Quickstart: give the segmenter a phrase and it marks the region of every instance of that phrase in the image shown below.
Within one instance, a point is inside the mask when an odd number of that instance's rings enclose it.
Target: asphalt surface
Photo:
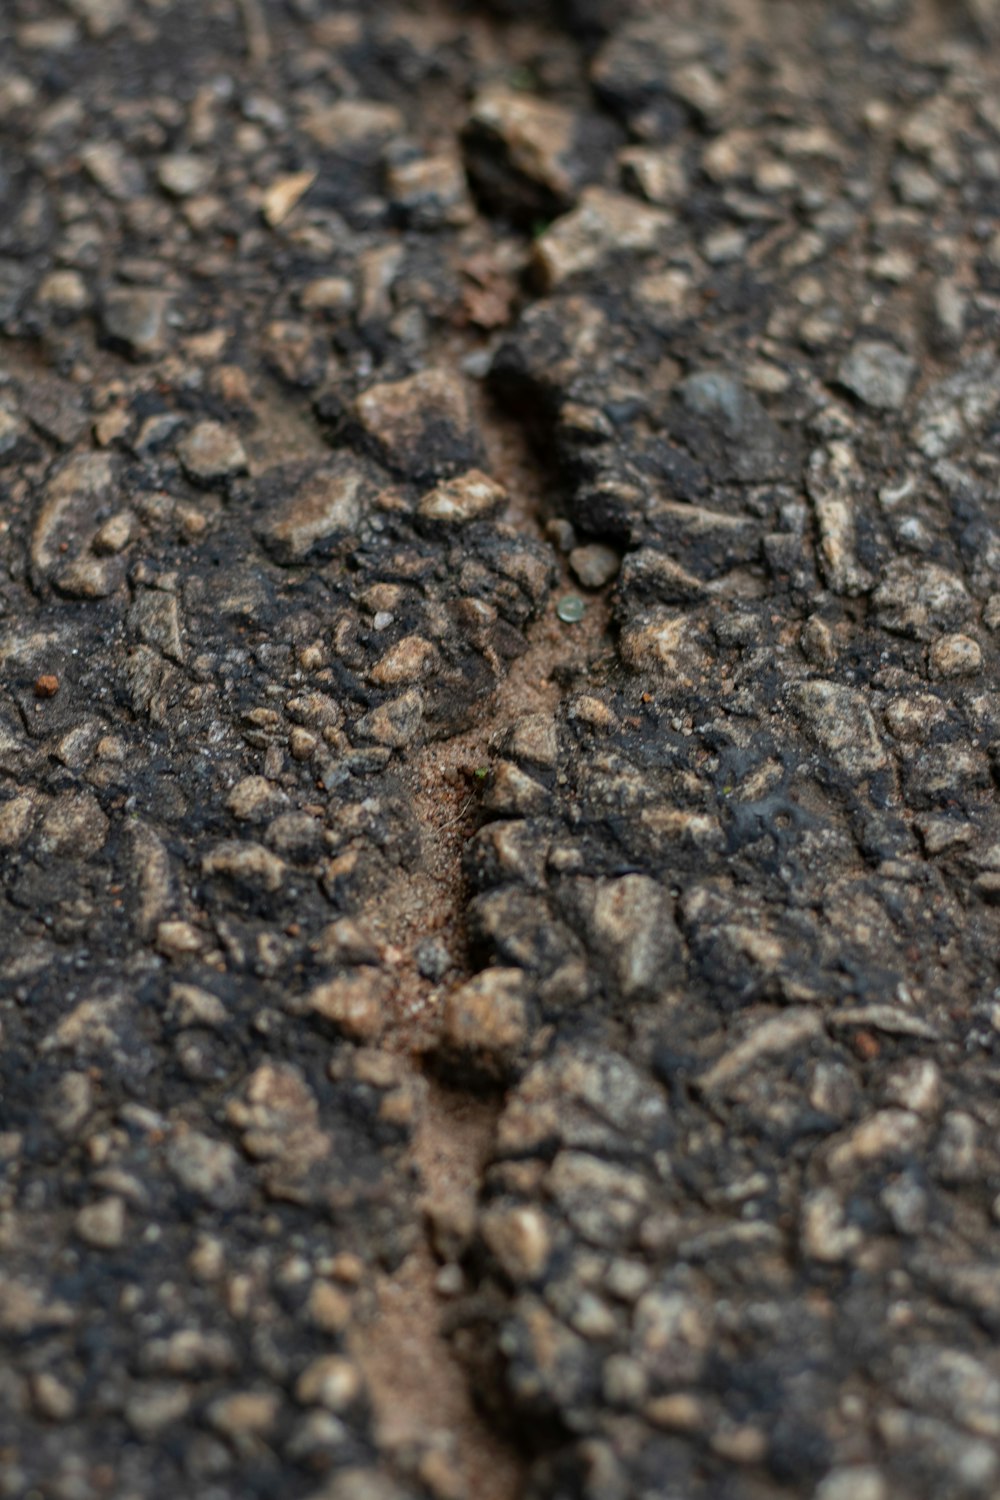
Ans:
[[[0,31],[0,1496],[24,1500],[765,1500],[990,1500],[1000,1493],[1000,17],[993,0],[573,0],[357,5],[295,0],[7,0]]]

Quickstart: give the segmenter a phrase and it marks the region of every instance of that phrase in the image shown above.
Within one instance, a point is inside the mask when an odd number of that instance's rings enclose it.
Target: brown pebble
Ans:
[[[59,691],[59,678],[53,674],[43,674],[38,677],[34,684],[34,693],[37,699],[45,699],[53,697]]]
[[[877,1039],[870,1031],[858,1031],[853,1038],[853,1048],[857,1056],[864,1061],[870,1061],[879,1055],[881,1048]]]

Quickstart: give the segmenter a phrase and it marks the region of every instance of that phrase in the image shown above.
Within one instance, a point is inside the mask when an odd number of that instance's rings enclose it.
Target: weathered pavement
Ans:
[[[988,1500],[1000,1492],[1000,681],[1000,17],[992,0],[742,0],[334,5],[320,0],[7,0],[0,31],[0,1495],[55,1500],[296,1500]]]

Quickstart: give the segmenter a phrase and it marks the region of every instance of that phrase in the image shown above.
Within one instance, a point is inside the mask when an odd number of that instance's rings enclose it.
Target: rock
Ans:
[[[968,635],[955,634],[942,637],[931,646],[927,657],[931,677],[944,678],[966,677],[978,675],[983,665],[982,649],[977,641]]]
[[[155,648],[168,658],[181,664],[186,658],[181,634],[178,602],[175,596],[147,589],[138,593],[129,613],[129,625],[141,641]]]
[[[197,1130],[178,1130],[171,1138],[166,1151],[167,1165],[181,1187],[208,1205],[226,1209],[233,1209],[245,1199],[245,1187],[240,1173],[239,1159],[234,1149],[224,1141],[212,1138]]]
[[[426,369],[403,380],[372,385],[354,402],[353,416],[362,435],[376,456],[391,469],[415,479],[434,478],[470,469],[479,457],[479,442],[466,389],[457,377],[441,369]]]
[[[243,779],[231,790],[226,799],[226,808],[233,816],[242,821],[261,822],[272,816],[287,804],[287,795],[264,776],[251,776]]]
[[[182,465],[189,478],[199,485],[210,486],[247,471],[248,463],[247,456],[239,437],[230,429],[218,422],[204,421],[199,423],[185,435],[178,447],[178,455]]]
[[[940,631],[952,629],[964,622],[971,612],[972,604],[967,588],[958,575],[936,564],[899,559],[891,562],[872,598],[872,606],[879,625],[888,631],[925,640]]]
[[[272,228],[276,228],[284,222],[303,198],[315,181],[317,175],[315,171],[307,170],[281,176],[273,181],[265,191],[261,201],[261,213],[266,223]]]
[[[814,681],[794,685],[789,691],[790,700],[820,747],[828,754],[841,771],[853,778],[874,774],[886,766],[887,758],[872,715],[863,696],[859,692],[832,682]]]
[[[504,508],[509,498],[503,487],[478,470],[471,470],[453,479],[442,483],[423,496],[418,505],[418,515],[425,522],[440,526],[460,526],[491,517]]]
[[[202,870],[205,875],[222,875],[238,883],[272,893],[280,889],[285,879],[286,866],[280,858],[259,844],[232,841],[220,844],[202,859]]]
[[[59,794],[52,799],[42,814],[37,835],[37,844],[40,851],[47,854],[82,860],[88,859],[99,852],[107,841],[111,826],[95,795],[89,791],[68,791]]]
[[[475,216],[460,158],[456,153],[444,151],[428,155],[405,145],[387,153],[386,172],[386,189],[393,206],[406,222],[420,229],[466,225]]]
[[[519,969],[489,969],[448,994],[444,1002],[438,1044],[443,1057],[450,1065],[495,1079],[507,1079],[518,1060],[527,1035],[527,1014],[524,996],[524,977]]]
[[[312,553],[322,551],[352,532],[359,524],[365,511],[378,492],[370,472],[350,455],[338,455],[334,460],[297,478],[279,469],[261,477],[261,489],[266,518],[257,526],[256,533],[265,548],[276,561],[285,566],[303,563]]]
[[[617,552],[611,548],[597,543],[572,548],[569,555],[569,565],[575,576],[584,587],[598,589],[611,581],[619,570],[620,558]]]
[[[328,1355],[316,1360],[303,1371],[296,1384],[295,1391],[296,1398],[302,1405],[318,1405],[335,1412],[346,1411],[360,1396],[363,1388],[360,1371],[352,1361],[337,1355]]]
[[[875,581],[858,559],[856,522],[858,498],[861,492],[862,476],[855,454],[846,442],[836,441],[814,451],[810,458],[807,471],[807,485],[820,535],[819,558],[824,577],[833,592],[853,597],[867,592]]]
[[[96,141],[87,145],[81,153],[81,160],[87,173],[103,190],[112,199],[123,202],[139,197],[145,189],[145,176],[138,162],[126,153],[118,142],[110,141],[104,142]]]
[[[305,131],[320,147],[335,151],[348,150],[366,142],[383,142],[402,132],[405,126],[404,116],[395,106],[359,98],[341,101],[327,108],[316,111],[307,117],[304,124]]]
[[[172,299],[169,293],[149,288],[119,288],[109,291],[105,296],[102,307],[102,326],[108,341],[135,361],[155,359],[167,350],[169,339],[169,328]]]
[[[75,1223],[76,1232],[85,1243],[95,1249],[110,1250],[119,1248],[125,1240],[125,1205],[121,1197],[111,1196],[87,1205],[78,1213]]]
[[[585,120],[563,105],[496,84],[474,97],[463,135],[464,155],[476,193],[491,207],[522,219],[543,218],[571,207],[581,187],[600,173],[601,160],[614,135],[607,127],[603,131],[593,119]]]
[[[51,576],[58,568],[65,569],[66,554],[81,549],[86,538],[94,533],[95,523],[103,508],[111,504],[117,492],[118,466],[109,454],[83,453],[71,456],[47,481],[35,519],[31,539],[31,562],[41,576]]]
[[[403,694],[371,711],[358,721],[356,728],[360,738],[373,740],[381,745],[398,749],[410,744],[418,732],[423,715],[423,698],[417,689],[410,689]]]
[[[271,1434],[277,1420],[279,1411],[279,1398],[275,1393],[267,1391],[244,1391],[217,1398],[209,1406],[207,1416],[211,1426],[230,1439],[265,1438]]]
[[[402,638],[385,653],[370,671],[370,679],[382,688],[420,681],[434,672],[438,653],[432,643],[419,636],[414,635]]]
[[[900,411],[905,403],[917,369],[916,361],[890,344],[875,340],[857,342],[840,366],[838,376],[840,382],[865,405],[879,411]]]
[[[319,985],[306,998],[309,1011],[334,1025],[337,1029],[354,1040],[368,1043],[376,1041],[384,1029],[388,1018],[390,987],[385,977],[376,970],[363,968]]]
[[[157,167],[157,177],[162,188],[172,197],[184,199],[204,191],[212,180],[215,171],[209,158],[186,153],[176,153],[161,158]]]
[[[543,290],[552,291],[572,279],[596,268],[612,256],[650,253],[665,235],[671,223],[669,215],[660,210],[646,206],[627,196],[597,187],[589,187],[582,192],[578,206],[555,221],[536,242],[533,254],[533,267]]]

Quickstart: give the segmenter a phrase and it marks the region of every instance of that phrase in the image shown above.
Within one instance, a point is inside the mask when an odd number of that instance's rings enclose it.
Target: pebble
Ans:
[[[96,1249],[109,1250],[120,1248],[125,1239],[125,1205],[121,1197],[111,1196],[83,1207],[77,1215],[75,1223],[76,1232],[85,1243]]]
[[[102,325],[107,338],[134,360],[151,360],[164,353],[167,347],[169,331],[169,315],[172,303],[171,295],[164,291],[142,288],[122,288],[106,293],[101,312]]]
[[[556,606],[556,612],[559,619],[565,623],[578,623],[583,620],[586,610],[586,605],[580,596],[573,594],[566,594],[559,599]]]
[[[578,581],[585,587],[595,589],[601,588],[615,577],[620,567],[620,558],[618,553],[613,549],[604,545],[595,543],[573,548],[569,554],[569,565]]]
[[[895,412],[903,409],[917,370],[916,360],[889,343],[874,340],[860,342],[854,346],[839,368],[838,377],[841,383],[869,408]]]
[[[248,461],[245,449],[237,434],[223,424],[213,421],[204,421],[197,424],[181,441],[178,447],[178,455],[187,476],[200,485],[211,485],[247,471]]]
[[[943,637],[932,645],[929,652],[928,660],[931,676],[938,678],[952,678],[978,675],[983,665],[982,649],[976,639],[963,634],[954,634]]]

